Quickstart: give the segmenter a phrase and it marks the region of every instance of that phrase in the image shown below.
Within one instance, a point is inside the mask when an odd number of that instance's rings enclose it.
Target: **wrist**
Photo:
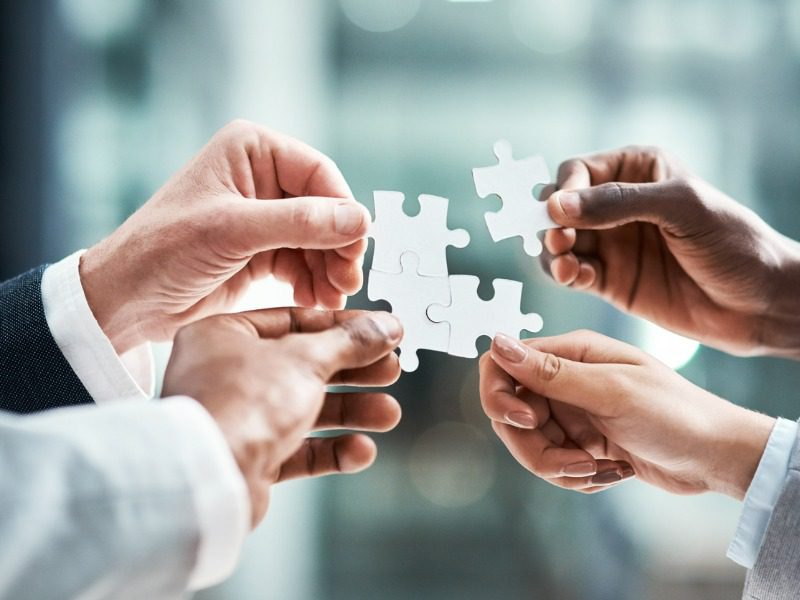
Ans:
[[[763,342],[770,354],[800,359],[800,243],[781,236],[780,260],[773,278],[774,286],[770,305],[763,318]]]
[[[108,253],[103,249],[102,242],[88,249],[80,259],[79,268],[80,281],[88,304],[96,321],[119,355],[147,341],[140,331],[140,320],[129,309],[130,292],[125,289],[117,273],[113,260],[109,260]]]
[[[744,498],[760,462],[776,420],[775,418],[729,403],[729,412],[726,418],[716,422],[715,427],[716,436],[709,457],[708,471],[709,476],[708,487],[713,491],[727,495],[739,500]]]

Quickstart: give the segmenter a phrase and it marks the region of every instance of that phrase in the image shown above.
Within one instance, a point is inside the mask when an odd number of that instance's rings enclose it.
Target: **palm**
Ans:
[[[682,461],[674,459],[679,453],[654,450],[651,435],[640,427],[619,426],[612,420],[595,417],[583,410],[555,400],[549,400],[550,418],[540,429],[554,444],[567,448],[581,448],[597,459],[606,459],[616,461],[626,461],[633,467],[638,479],[673,493],[684,494],[694,494],[705,490],[701,483],[688,478],[689,469],[682,469]],[[609,441],[613,437],[617,442]]]

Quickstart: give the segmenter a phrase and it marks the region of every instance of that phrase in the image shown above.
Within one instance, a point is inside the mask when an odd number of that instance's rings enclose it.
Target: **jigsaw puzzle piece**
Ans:
[[[537,236],[538,231],[560,227],[550,217],[547,211],[546,203],[538,201],[533,194],[534,186],[550,182],[549,170],[543,158],[538,155],[519,160],[514,160],[510,143],[505,140],[498,140],[494,146],[494,153],[498,160],[497,165],[472,169],[476,193],[482,198],[493,194],[499,196],[503,203],[501,209],[496,213],[487,212],[485,218],[490,234],[495,241],[518,236],[523,237],[523,246],[526,253],[532,256],[538,256],[542,250],[542,245]]]
[[[495,294],[491,300],[485,301],[478,296],[479,279],[475,276],[461,275],[454,275],[450,278],[450,287],[451,301],[450,305],[434,304],[428,307],[427,314],[431,321],[450,324],[450,342],[447,350],[450,355],[472,358],[478,357],[476,342],[480,336],[485,335],[492,337],[499,332],[515,337],[524,329],[533,333],[540,331],[543,325],[543,319],[536,313],[523,314],[520,309],[523,284],[519,281],[496,279],[493,283]]]
[[[430,277],[420,275],[418,271],[419,257],[411,252],[404,252],[399,259],[403,270],[399,273],[387,273],[372,269],[369,274],[368,297],[371,301],[384,300],[391,304],[393,313],[402,322],[404,329],[404,337],[400,345],[400,367],[407,372],[417,370],[419,363],[417,351],[423,349],[447,352],[450,338],[450,326],[446,323],[433,323],[427,316],[427,308],[432,304],[450,304],[450,284],[447,277]]]
[[[370,229],[369,236],[375,239],[372,266],[373,270],[388,273],[398,273],[402,271],[401,257],[404,252],[414,252],[419,258],[419,274],[425,276],[444,277],[448,275],[446,256],[446,246],[465,247],[471,238],[465,229],[450,230],[447,226],[449,199],[431,195],[419,195],[420,210],[418,215],[411,217],[403,211],[404,193],[389,191],[374,191],[375,217]]]

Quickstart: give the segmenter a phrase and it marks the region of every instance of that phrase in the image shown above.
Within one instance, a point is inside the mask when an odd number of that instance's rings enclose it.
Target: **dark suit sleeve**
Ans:
[[[22,413],[29,413],[56,407],[92,403],[92,399],[61,352],[52,336],[46,321],[41,292],[41,280],[46,267],[42,266],[0,284],[0,410]]]

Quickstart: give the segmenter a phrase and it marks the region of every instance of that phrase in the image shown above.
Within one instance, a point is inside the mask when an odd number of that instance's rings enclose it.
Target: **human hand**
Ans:
[[[588,493],[596,492],[635,475],[639,479],[676,494],[690,494],[713,490],[739,499],[743,498],[760,460],[774,424],[773,418],[741,408],[693,385],[654,358],[629,345],[589,331],[578,331],[555,337],[530,339],[520,342],[499,333],[480,362],[480,392],[482,405],[495,431],[518,462],[534,474],[555,485]]]
[[[319,311],[308,309],[282,308],[210,317],[179,330],[165,375],[163,396],[188,395],[202,404],[215,419],[227,441],[247,483],[251,501],[253,527],[263,518],[268,506],[270,485],[287,479],[318,476],[333,473],[353,473],[368,467],[375,459],[376,447],[370,438],[359,434],[327,438],[307,438],[310,432],[331,429],[386,431],[394,427],[400,419],[400,407],[393,397],[380,393],[327,393],[327,385],[384,386],[393,383],[400,374],[398,358],[392,351],[402,338],[402,328],[397,320],[387,313],[355,311]]]
[[[235,121],[218,132],[208,144],[114,233],[88,250],[80,262],[81,279],[91,310],[119,354],[145,341],[171,340],[178,328],[205,316],[222,312],[244,293],[253,280],[272,275],[293,285],[296,304],[308,307],[342,308],[346,296],[355,293],[362,285],[361,263],[366,247],[365,237],[370,219],[367,210],[352,199],[352,193],[337,167],[327,156],[296,140],[245,121]]]
[[[760,217],[687,171],[677,160],[657,148],[631,147],[566,161],[558,168],[557,189],[548,199],[550,216],[566,229],[548,231],[544,239],[548,252],[543,259],[555,281],[602,297],[619,308],[710,345],[737,354],[771,354],[800,357],[800,313],[797,309],[797,292],[800,288],[800,245],[773,230]]]

